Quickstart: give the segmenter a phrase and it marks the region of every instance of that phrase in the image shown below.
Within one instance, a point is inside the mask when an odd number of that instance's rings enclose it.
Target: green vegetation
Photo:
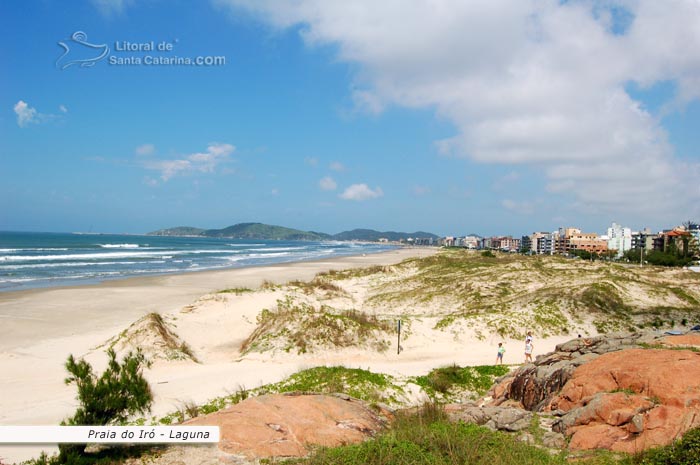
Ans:
[[[522,465],[566,465],[573,463],[584,465],[696,465],[700,463],[700,428],[688,431],[683,438],[671,445],[630,456],[602,451],[597,451],[571,456],[565,451],[548,451],[540,447],[517,441],[513,436],[475,425],[449,421],[437,405],[427,405],[414,414],[399,414],[390,429],[376,437],[360,444],[333,448],[319,448],[308,458],[302,459],[266,462],[300,465],[450,465],[458,464],[482,465],[509,465],[515,463]],[[538,417],[534,415],[532,428],[540,430]]]
[[[110,348],[107,352],[109,359],[106,369],[99,378],[93,373],[92,366],[82,359],[77,361],[71,354],[65,365],[69,375],[65,380],[66,384],[76,384],[80,404],[73,417],[67,421],[67,425],[104,425],[125,421],[128,416],[138,412],[142,413],[150,409],[152,395],[148,384],[141,372],[142,366],[147,365],[145,358],[141,352],[131,352],[124,357],[120,364],[116,359],[116,352]]]
[[[206,230],[199,228],[184,226],[176,227],[164,229],[159,230],[148,233],[147,235],[154,236],[200,236]]]
[[[288,295],[284,300],[278,300],[275,310],[264,309],[257,317],[257,327],[241,346],[241,353],[262,352],[278,349],[288,352],[295,350],[299,355],[320,347],[330,347],[339,348],[357,346],[368,346],[380,352],[388,349],[389,343],[383,334],[393,329],[393,325],[374,316],[353,310],[336,310],[324,304],[318,308],[303,302],[297,302]]]
[[[386,374],[374,373],[368,370],[347,368],[339,366],[331,367],[318,367],[305,370],[294,374],[282,382],[268,385],[263,388],[261,392],[270,393],[297,392],[332,393],[343,393],[368,402],[380,402],[396,404],[398,397],[404,394],[403,389],[396,383],[394,378]]]
[[[349,231],[345,231],[334,235],[333,240],[346,240],[369,241],[375,242],[382,238],[387,239],[390,241],[400,241],[415,237],[438,239],[436,235],[431,233],[419,231],[411,233],[398,232],[388,231],[384,232],[368,229],[356,229]]]
[[[695,465],[700,464],[700,428],[696,428],[689,431],[679,440],[668,446],[654,449],[647,451],[636,456],[631,463],[635,465]]]
[[[322,279],[326,278],[339,280],[365,277],[383,273],[388,273],[392,268],[388,266],[374,265],[368,267],[347,269],[342,271],[332,270],[325,272],[318,273],[315,279]]]
[[[379,266],[318,274],[317,279],[341,285],[340,279],[357,279],[368,291],[356,305],[383,311],[400,308],[402,319],[435,317],[435,330],[450,331],[456,335],[468,327],[479,337],[497,334],[505,338],[522,338],[528,329],[543,337],[577,332],[577,328],[590,322],[602,333],[652,326],[662,327],[691,318],[700,305],[700,274],[653,267],[638,268],[608,261],[593,262],[556,256],[531,256],[471,251],[459,248],[444,248],[433,256],[411,259],[390,267]],[[678,300],[668,298],[671,292]]]
[[[432,400],[445,400],[449,401],[458,399],[461,395],[470,394],[474,398],[485,394],[493,384],[495,379],[508,373],[509,367],[501,365],[489,366],[462,367],[455,365],[435,369],[426,375],[416,377],[412,381],[421,386]]]
[[[295,287],[301,290],[304,294],[308,295],[316,293],[323,293],[327,298],[338,297],[347,297],[348,295],[344,289],[336,284],[320,276],[316,276],[312,281],[301,281],[299,280],[291,281],[286,285]]]
[[[670,287],[669,290],[681,300],[692,306],[700,306],[700,302],[692,295],[684,289],[676,287]]]
[[[170,330],[160,314],[152,312],[135,322],[130,327],[108,342],[108,349],[114,349],[119,343],[128,344],[144,332],[155,334],[159,339],[158,344],[158,348],[162,350],[165,358],[169,360],[184,360],[188,359],[198,363],[199,362],[191,348],[186,342],[182,341]]]
[[[116,354],[112,348],[107,351],[109,359],[107,369],[98,377],[93,371],[92,366],[82,359],[77,361],[71,354],[65,365],[69,375],[65,380],[66,384],[75,384],[78,390],[78,398],[80,405],[73,416],[61,424],[68,425],[106,425],[124,422],[131,414],[148,412],[153,399],[150,388],[141,371],[142,367],[147,364],[142,352],[128,353],[120,363],[116,358]],[[71,444],[60,444],[58,456],[48,457],[44,454],[38,459],[28,463],[38,465],[78,465],[98,463],[113,463],[120,457],[129,456],[143,449],[139,448],[127,452],[119,448],[96,454],[85,454],[85,445]]]
[[[239,287],[235,288],[231,288],[218,291],[218,293],[223,294],[229,293],[237,295],[242,295],[246,293],[255,292],[251,289],[246,287]]]
[[[239,388],[227,395],[213,399],[202,405],[196,405],[189,403],[183,403],[179,409],[161,418],[151,418],[151,424],[170,424],[179,423],[195,416],[212,413],[236,404],[248,398],[261,395],[297,392],[326,394],[343,393],[370,403],[375,403],[379,402],[395,406],[403,405],[403,399],[405,395],[404,384],[389,375],[372,372],[368,370],[348,368],[341,366],[321,366],[300,371],[280,382],[265,385],[251,389]],[[147,422],[146,418],[141,418],[134,423],[143,424]]]
[[[221,229],[213,229],[205,230],[202,235],[208,237],[217,237],[237,239],[278,240],[310,240],[315,241],[329,239],[329,235],[321,233],[316,233],[278,226],[259,223],[241,223]]]
[[[457,464],[486,465],[533,465],[566,464],[563,454],[553,455],[542,449],[521,443],[504,433],[493,432],[484,427],[468,424],[450,422],[440,408],[434,405],[428,405],[415,414],[409,415],[398,415],[391,429],[375,438],[360,444],[336,448],[323,448],[318,450],[308,459],[295,460],[284,463],[314,465],[452,465]]]
[[[692,255],[671,247],[670,250],[663,252],[658,250],[646,251],[643,252],[643,260],[647,263],[652,265],[670,267],[682,267],[690,265],[694,262]],[[631,249],[625,253],[623,258],[628,261],[634,263],[639,263],[641,253],[640,249]]]
[[[259,223],[240,223],[221,229],[204,229],[185,226],[163,229],[148,233],[148,235],[163,236],[193,236],[220,237],[238,239],[283,240],[310,240],[315,241],[332,239],[342,241],[360,241],[375,242],[382,238],[397,242],[416,237],[438,239],[438,235],[420,231],[409,233],[388,231],[384,232],[368,229],[356,229],[332,235],[320,232],[310,231],[303,231],[295,229]]]

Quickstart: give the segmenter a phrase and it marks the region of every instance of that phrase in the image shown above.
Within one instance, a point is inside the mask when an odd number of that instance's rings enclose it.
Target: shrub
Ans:
[[[65,379],[66,384],[75,383],[78,389],[78,398],[80,405],[73,416],[63,423],[69,425],[104,425],[123,422],[132,414],[148,412],[153,399],[150,387],[141,372],[142,365],[147,365],[144,355],[140,351],[127,353],[120,364],[116,359],[116,353],[112,348],[107,351],[109,359],[107,368],[99,377],[94,374],[91,365],[82,359],[77,361],[70,354],[65,366],[70,375]],[[84,446],[73,444],[60,444],[59,449],[58,463],[67,464],[75,464],[90,463],[90,459],[84,456]]]
[[[643,453],[635,458],[634,463],[641,465],[695,465],[700,464],[700,428],[696,428],[686,432],[684,436],[679,440],[668,446],[650,450]]]

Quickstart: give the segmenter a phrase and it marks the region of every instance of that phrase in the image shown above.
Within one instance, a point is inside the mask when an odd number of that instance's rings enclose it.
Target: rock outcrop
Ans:
[[[220,438],[219,447],[223,463],[247,463],[261,458],[274,457],[298,457],[308,455],[310,446],[337,446],[360,442],[374,435],[384,427],[390,415],[388,411],[376,412],[360,401],[343,395],[305,395],[282,394],[278,395],[266,395],[248,399],[224,410],[187,421],[188,425],[220,426]]]
[[[619,334],[586,339],[579,338],[557,346],[555,352],[538,357],[534,364],[527,365],[501,379],[491,390],[492,405],[519,407],[528,411],[549,412],[559,418],[553,424],[552,429],[570,438],[569,448],[573,450],[605,448],[616,451],[633,452],[670,443],[691,428],[700,427],[700,353],[679,348],[700,346],[700,334],[689,333],[681,336],[662,336],[651,334]]]

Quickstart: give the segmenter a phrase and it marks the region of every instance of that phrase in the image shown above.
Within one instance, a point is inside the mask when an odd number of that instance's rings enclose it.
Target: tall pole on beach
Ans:
[[[401,336],[401,321],[400,318],[397,322],[398,335],[397,342],[397,354],[401,354],[400,353],[402,349],[400,344]]]

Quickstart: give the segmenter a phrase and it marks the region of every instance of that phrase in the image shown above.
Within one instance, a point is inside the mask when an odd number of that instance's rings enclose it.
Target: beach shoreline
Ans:
[[[84,321],[86,316],[103,317],[106,321],[115,323],[125,318],[101,316],[98,312],[120,311],[122,315],[129,315],[129,321],[134,321],[147,307],[158,306],[150,310],[159,312],[184,306],[202,295],[231,287],[242,287],[257,288],[265,279],[278,284],[297,279],[311,279],[316,273],[329,270],[392,264],[407,258],[435,253],[437,249],[404,247],[372,254],[349,255],[291,262],[214,270],[192,271],[145,276],[128,277],[80,285],[49,287],[0,292],[0,320],[3,324],[0,330],[0,352],[23,346],[36,337],[62,337],[73,333],[67,320],[73,316],[72,328]],[[141,299],[136,303],[126,294],[137,291]],[[135,308],[118,308],[117,303],[130,303],[135,303]],[[91,315],[86,315],[83,307],[89,307]],[[51,309],[51,314],[43,309]]]
[[[99,346],[148,313],[175,314],[205,295],[229,288],[244,288],[257,289],[266,280],[280,285],[293,280],[310,280],[319,272],[399,263],[408,258],[433,255],[437,248],[403,248],[372,254],[331,257],[321,259],[257,266],[142,277],[133,277],[77,286],[21,290],[0,293],[0,386],[0,425],[55,425],[72,413],[77,405],[74,386],[65,385],[65,360],[69,354],[85,358],[99,371],[105,366],[106,358]],[[194,399],[199,402],[236,385],[256,386],[262,383],[276,381],[293,372],[307,361],[273,363],[254,361],[235,363],[233,359],[203,366],[185,366],[177,362],[149,370],[149,377],[156,396],[155,412],[162,413],[177,408],[177,399]],[[56,447],[1,445],[0,456],[5,462],[22,461],[38,455],[42,449],[52,453]]]
[[[252,388],[279,381],[300,370],[321,365],[341,365],[351,368],[362,368],[399,377],[422,375],[434,368],[456,364],[461,366],[488,365],[495,363],[497,342],[504,342],[508,350],[505,363],[522,363],[521,341],[492,335],[485,337],[468,328],[457,331],[436,331],[434,315],[413,318],[399,355],[395,347],[382,352],[359,347],[299,354],[294,351],[241,354],[241,345],[255,329],[257,317],[264,308],[274,308],[290,289],[286,286],[256,291],[265,280],[277,284],[311,280],[320,272],[396,264],[407,259],[434,255],[438,248],[407,248],[385,252],[261,266],[125,279],[92,285],[0,293],[0,346],[0,425],[55,425],[72,414],[77,406],[75,386],[65,384],[65,361],[69,354],[86,359],[99,374],[106,365],[105,348],[141,318],[150,313],[158,312],[198,356],[200,363],[189,360],[157,360],[144,373],[155,395],[151,415],[159,417],[177,410],[187,403],[201,404],[241,388]],[[57,450],[55,445],[2,446],[0,456],[5,462],[20,461],[35,457],[43,450],[51,453]],[[536,354],[546,353],[571,336],[555,336],[535,342]],[[366,289],[351,279],[345,282],[348,299],[361,302]],[[382,319],[400,318],[401,310],[386,308]],[[241,293],[216,293],[231,288],[251,289]],[[141,342],[148,350],[154,342]]]

